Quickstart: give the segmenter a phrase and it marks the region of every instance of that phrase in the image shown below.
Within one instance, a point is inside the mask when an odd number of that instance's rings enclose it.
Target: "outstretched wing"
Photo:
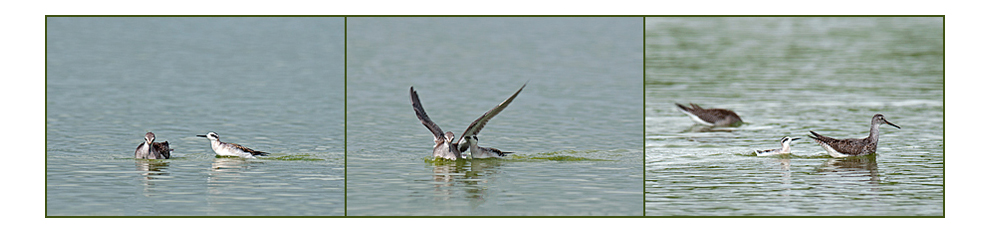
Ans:
[[[417,116],[424,126],[430,130],[434,134],[435,140],[444,138],[444,134],[441,128],[432,121],[428,116],[421,103],[417,93],[411,85],[410,90],[410,96],[413,108]]]
[[[483,129],[487,122],[507,107],[525,87],[528,82],[518,90],[511,96],[492,109],[488,111],[469,125],[458,141],[460,151],[463,152],[469,149],[469,143],[464,143],[466,137],[474,136]]]

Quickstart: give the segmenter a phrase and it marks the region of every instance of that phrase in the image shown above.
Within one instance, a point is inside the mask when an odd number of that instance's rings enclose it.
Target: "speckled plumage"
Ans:
[[[884,116],[881,114],[876,114],[872,119],[870,133],[868,137],[860,139],[855,138],[845,139],[837,139],[821,135],[810,130],[812,136],[808,136],[814,140],[833,157],[840,157],[859,156],[873,154],[876,152],[877,146],[879,139],[879,128],[881,124],[887,124],[900,129],[900,127],[885,120]]]

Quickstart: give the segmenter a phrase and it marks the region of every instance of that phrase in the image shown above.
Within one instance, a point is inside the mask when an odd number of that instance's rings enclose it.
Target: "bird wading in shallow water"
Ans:
[[[462,153],[470,149],[472,158],[502,157],[511,152],[503,152],[497,149],[481,147],[477,146],[477,135],[489,120],[506,108],[523,89],[527,85],[525,84],[511,96],[492,109],[488,111],[469,125],[460,138],[456,138],[454,134],[449,131],[445,132],[435,123],[428,116],[420,101],[418,94],[413,87],[410,87],[410,96],[413,108],[418,118],[425,127],[429,129],[434,136],[435,145],[433,151],[433,156],[452,160],[463,159],[465,158]]]
[[[205,135],[196,135],[199,137],[204,137],[208,138],[211,142],[211,146],[213,150],[217,155],[226,156],[235,156],[247,158],[253,158],[256,156],[265,156],[270,153],[255,150],[239,145],[240,144],[221,142],[219,139],[219,135],[214,132],[210,132]]]
[[[887,124],[899,129],[900,127],[886,120],[882,114],[877,114],[872,117],[870,132],[868,137],[860,139],[855,138],[845,139],[838,139],[827,137],[811,131],[812,136],[808,136],[820,145],[833,157],[847,157],[874,154],[876,151],[879,138],[879,128],[881,124]]]

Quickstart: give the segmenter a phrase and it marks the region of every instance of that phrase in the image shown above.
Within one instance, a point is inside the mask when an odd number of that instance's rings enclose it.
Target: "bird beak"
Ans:
[[[885,123],[892,126],[897,128],[900,129],[902,128],[892,123],[885,120],[884,121]]]
[[[202,137],[208,137],[205,135],[197,135],[195,136]]]

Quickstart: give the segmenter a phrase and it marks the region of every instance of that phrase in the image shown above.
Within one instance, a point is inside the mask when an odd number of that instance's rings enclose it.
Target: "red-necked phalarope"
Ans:
[[[850,139],[836,139],[821,135],[818,134],[813,131],[810,131],[813,136],[809,136],[825,149],[831,157],[844,157],[865,155],[874,154],[877,148],[879,137],[879,128],[881,124],[887,124],[900,129],[900,127],[885,120],[884,116],[881,114],[877,114],[872,117],[870,133],[868,137],[861,139],[852,138]]]
[[[428,116],[426,112],[423,108],[417,93],[412,86],[410,89],[410,96],[413,108],[421,122],[434,134],[436,146],[435,144],[433,152],[434,157],[439,157],[453,160],[465,158],[461,152],[472,149],[472,158],[482,158],[504,156],[506,153],[494,148],[477,147],[477,135],[489,120],[506,108],[517,95],[522,91],[526,84],[519,89],[513,95],[471,123],[459,139],[454,140],[455,135],[449,131],[444,133],[439,126],[434,123]]]
[[[790,154],[790,149],[791,149],[790,145],[793,141],[801,139],[799,138],[792,138],[788,137],[784,136],[786,137],[781,138],[780,142],[782,146],[782,148],[777,149],[757,150],[755,151],[758,157],[759,156],[768,156],[784,154]]]
[[[159,143],[154,141],[156,135],[151,132],[147,132],[145,136],[145,142],[141,144],[136,148],[135,153],[135,158],[140,159],[166,159],[170,158],[170,152],[171,150],[167,141]]]
[[[208,138],[211,142],[212,149],[214,150],[217,155],[226,156],[236,156],[248,158],[254,158],[254,156],[265,156],[270,153],[259,151],[253,150],[249,148],[242,146],[238,144],[232,143],[221,142],[217,133],[213,132],[209,132],[208,134],[204,135],[196,135],[199,137],[204,137]]]
[[[698,123],[709,126],[716,126],[720,127],[729,126],[739,126],[742,122],[741,118],[734,112],[730,110],[713,108],[705,109],[695,104],[690,103],[691,107],[690,108],[677,103],[675,103],[679,108],[680,111],[688,115],[693,120]]]
[[[481,147],[477,145],[478,139],[476,135],[472,135],[465,138],[467,144],[471,152],[471,156],[473,159],[490,158],[497,158],[502,157],[515,152],[504,152],[498,149],[494,148]]]

